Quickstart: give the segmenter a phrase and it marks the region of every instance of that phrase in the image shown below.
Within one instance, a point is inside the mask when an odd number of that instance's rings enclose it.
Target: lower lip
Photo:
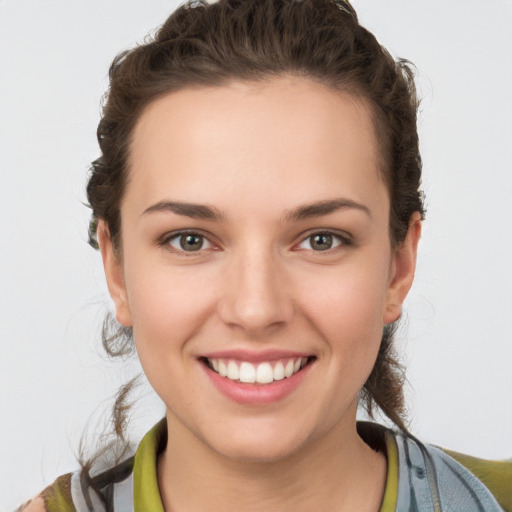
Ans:
[[[290,377],[275,381],[269,384],[255,384],[243,383],[226,378],[221,376],[203,363],[200,362],[210,380],[221,393],[228,398],[236,402],[243,404],[262,405],[274,403],[283,399],[297,389],[310,369],[311,363],[307,364],[303,369]]]

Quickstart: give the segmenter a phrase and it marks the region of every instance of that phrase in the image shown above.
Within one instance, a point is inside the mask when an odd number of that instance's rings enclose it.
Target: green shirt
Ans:
[[[360,422],[357,427],[361,436],[372,448],[384,453],[387,459],[387,476],[384,496],[379,512],[423,512],[452,511],[469,512],[512,511],[512,461],[488,461],[426,445],[406,433],[393,431],[375,423]],[[87,481],[80,471],[62,476],[42,492],[47,512],[121,511],[126,512],[164,512],[157,481],[157,460],[168,439],[165,418],[152,428],[142,439],[135,456]]]

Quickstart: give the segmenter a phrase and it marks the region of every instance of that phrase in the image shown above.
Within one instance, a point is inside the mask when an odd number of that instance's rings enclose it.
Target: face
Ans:
[[[396,319],[412,280],[420,220],[411,223],[410,236],[397,251],[390,246],[388,193],[382,177],[374,129],[366,104],[361,100],[303,79],[282,78],[260,84],[236,82],[220,87],[186,89],[157,99],[143,112],[134,131],[129,181],[121,206],[121,254],[115,257],[103,222],[98,232],[108,281],[120,323],[133,327],[135,343],[146,376],[165,404],[172,438],[200,445],[230,458],[276,460],[313,445],[332,433],[354,431],[357,397],[375,362],[384,325]]]

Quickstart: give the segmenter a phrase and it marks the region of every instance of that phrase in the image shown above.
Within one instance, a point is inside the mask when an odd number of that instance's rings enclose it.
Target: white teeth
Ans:
[[[273,368],[271,362],[263,362],[257,365],[251,363],[246,361],[240,361],[221,359],[208,359],[211,368],[221,376],[226,377],[231,380],[247,383],[267,384],[290,377],[296,373],[307,364],[308,358],[306,357],[289,359],[285,362],[281,360],[276,362]]]
[[[238,380],[239,378],[239,370],[238,366],[234,361],[230,360],[228,363],[227,370],[227,377],[232,380]]]
[[[283,364],[279,361],[274,368],[273,373],[273,379],[276,380],[282,380],[285,376],[285,370]]]
[[[240,382],[253,383],[257,380],[256,371],[253,365],[247,362],[242,362],[240,366],[239,378]],[[258,370],[259,372],[259,367]]]
[[[274,380],[273,371],[271,365],[266,362],[258,365],[256,376],[256,381],[261,384],[265,384],[270,383]]]

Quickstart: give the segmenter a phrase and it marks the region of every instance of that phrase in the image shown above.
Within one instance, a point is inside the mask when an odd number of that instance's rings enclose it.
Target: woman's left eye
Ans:
[[[312,250],[317,252],[326,251],[347,243],[345,239],[339,235],[327,232],[318,232],[310,235],[301,242],[298,246],[301,249]]]
[[[214,248],[214,246],[204,235],[197,233],[190,232],[188,233],[179,233],[167,239],[165,243],[180,252],[196,252],[201,250]]]

